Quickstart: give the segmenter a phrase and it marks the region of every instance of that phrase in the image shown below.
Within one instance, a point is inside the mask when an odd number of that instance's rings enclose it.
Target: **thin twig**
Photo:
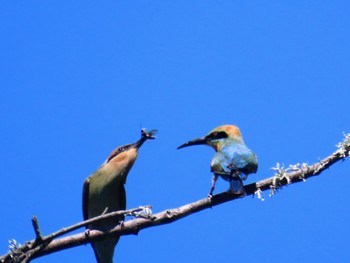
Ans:
[[[93,218],[76,224],[65,228],[60,229],[60,230],[49,235],[43,238],[43,241],[51,240],[58,237],[90,224],[110,218],[114,218],[119,216],[122,215],[134,214],[136,212],[141,211],[145,208],[147,208],[152,207],[148,205],[146,206],[140,206],[140,207],[128,210],[122,210],[109,213],[98,216]]]
[[[32,222],[36,236],[36,239],[27,242],[23,245],[17,248],[16,249],[17,253],[22,254],[15,259],[13,261],[11,257],[11,252],[1,257],[0,258],[0,262],[20,262],[16,259],[21,256],[21,262],[29,262],[31,258],[33,258],[34,254],[39,251],[54,239],[58,237],[90,224],[110,218],[114,218],[123,215],[135,215],[136,212],[142,211],[146,208],[150,208],[152,207],[149,205],[146,206],[140,206],[140,207],[128,210],[122,210],[113,212],[92,218],[88,220],[78,223],[68,227],[63,228],[51,234],[44,237],[42,235],[39,228],[37,217],[33,216]]]

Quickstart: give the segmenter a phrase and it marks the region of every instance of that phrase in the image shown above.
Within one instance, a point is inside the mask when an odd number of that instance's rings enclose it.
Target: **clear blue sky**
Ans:
[[[97,3],[93,1],[7,1],[1,3],[0,14],[0,84],[2,90],[0,100],[1,124],[1,209],[0,254],[7,252],[8,240],[14,238],[21,243],[34,237],[30,219],[34,215],[38,216],[42,231],[45,235],[81,220],[81,192],[84,179],[98,167],[115,147],[136,141],[140,137],[140,127],[159,130],[157,140],[146,143],[140,151],[139,158],[129,175],[126,186],[128,208],[151,204],[155,213],[206,197],[211,183],[209,164],[214,152],[208,147],[197,147],[175,150],[183,142],[203,135],[215,127],[224,124],[235,124],[240,127],[247,145],[258,154],[260,171],[248,178],[247,183],[273,176],[271,169],[278,162],[288,165],[303,162],[313,163],[336,150],[335,144],[342,139],[342,132],[350,132],[349,112],[350,84],[350,4],[346,1],[107,1]],[[350,222],[349,194],[350,180],[350,160],[333,166],[319,177],[285,188],[271,199],[265,192],[265,202],[248,198],[225,204],[168,225],[144,230],[137,236],[122,237],[116,249],[115,262],[349,262]],[[34,262],[95,262],[91,246],[82,246],[40,258]],[[216,193],[227,190],[228,184],[219,179]]]

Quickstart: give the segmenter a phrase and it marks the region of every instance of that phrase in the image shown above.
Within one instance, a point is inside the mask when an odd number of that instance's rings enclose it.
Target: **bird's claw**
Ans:
[[[210,190],[209,194],[208,195],[209,198],[212,198],[213,196],[213,192],[215,188],[215,186],[213,185]]]
[[[90,235],[90,229],[86,229],[84,233],[86,237],[89,237]]]
[[[120,227],[123,228],[125,227],[124,222],[125,221],[121,220],[119,222]]]

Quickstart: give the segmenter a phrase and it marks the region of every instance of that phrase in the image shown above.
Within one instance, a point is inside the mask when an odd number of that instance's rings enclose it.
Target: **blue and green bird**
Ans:
[[[244,190],[243,181],[252,173],[256,173],[258,168],[258,162],[256,154],[245,145],[240,131],[238,127],[234,125],[224,125],[216,128],[209,132],[206,136],[196,139],[187,142],[178,147],[178,149],[194,145],[210,145],[216,152],[211,162],[211,171],[214,173],[212,181],[212,185],[209,194],[210,198],[215,188],[215,184],[219,176],[230,183],[229,191],[236,194],[243,194]]]
[[[154,139],[155,129],[147,133],[143,128],[141,131],[141,137],[137,142],[119,147],[113,151],[104,163],[93,173],[85,180],[83,188],[83,216],[85,220],[110,212],[126,209],[126,194],[124,186],[127,176],[135,161],[138,155],[138,150],[147,139]],[[114,249],[120,237],[93,242],[91,243],[98,263],[113,263]],[[103,231],[109,230],[124,220],[124,215],[117,218],[112,218],[87,225],[87,229],[95,229]]]

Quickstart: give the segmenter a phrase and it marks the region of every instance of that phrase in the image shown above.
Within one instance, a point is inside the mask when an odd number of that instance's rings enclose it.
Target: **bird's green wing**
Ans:
[[[126,193],[125,189],[124,184],[121,184],[119,189],[120,193],[120,201],[119,199],[120,210],[126,210]]]
[[[88,218],[88,205],[89,195],[90,181],[90,177],[88,177],[85,181],[83,187],[82,205],[83,215],[84,220],[87,220]]]

